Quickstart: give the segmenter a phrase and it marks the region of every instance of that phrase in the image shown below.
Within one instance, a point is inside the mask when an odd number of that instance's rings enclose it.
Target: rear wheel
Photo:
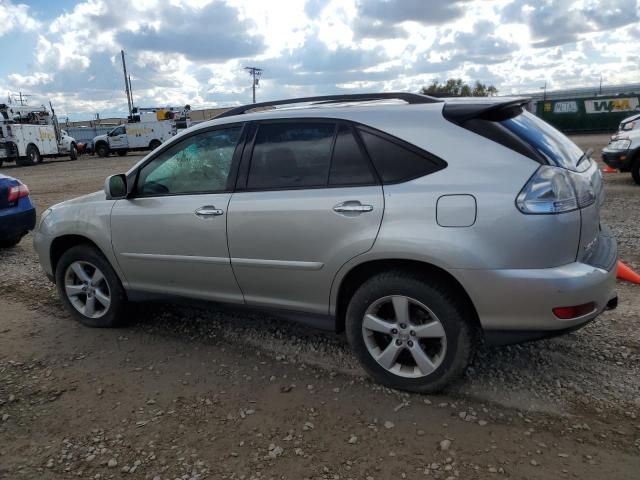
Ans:
[[[475,340],[474,331],[461,301],[453,290],[442,286],[442,282],[432,282],[404,272],[387,272],[370,278],[354,294],[347,308],[346,331],[350,345],[365,370],[377,381],[389,387],[416,392],[427,393],[440,391],[463,373],[472,358]]]
[[[126,303],[126,297],[125,292],[115,272],[109,263],[97,249],[88,245],[80,245],[71,248],[62,255],[56,267],[56,282],[59,294],[68,310],[78,321],[87,326],[100,328],[116,326],[122,322]]]
[[[155,139],[150,142],[149,146],[151,150],[155,150],[157,148],[161,145],[161,142],[159,140]]]
[[[107,145],[103,143],[101,143],[97,145],[95,150],[97,154],[101,157],[107,157],[109,154],[109,149]]]
[[[28,144],[26,151],[26,157],[20,157],[17,162],[19,165],[26,166],[30,166],[42,162],[42,158],[38,149],[34,144]]]
[[[639,185],[640,185],[640,157],[637,157],[634,161],[632,165],[631,170],[632,177],[635,183]]]

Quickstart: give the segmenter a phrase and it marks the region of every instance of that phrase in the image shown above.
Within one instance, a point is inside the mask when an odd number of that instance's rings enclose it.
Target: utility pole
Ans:
[[[244,67],[244,69],[248,71],[252,78],[252,93],[253,103],[256,104],[256,86],[258,86],[259,80],[262,74],[263,70],[262,68],[254,67]]]
[[[600,77],[599,94],[602,95],[602,81],[603,79],[602,74],[601,72]]]
[[[130,90],[129,81],[126,69],[125,55],[124,50],[121,50],[121,54],[123,69],[125,85],[125,89],[127,97],[128,107],[129,116],[131,116],[132,112],[132,104]]]

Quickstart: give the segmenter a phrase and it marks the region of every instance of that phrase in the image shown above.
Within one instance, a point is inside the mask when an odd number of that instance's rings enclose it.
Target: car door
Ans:
[[[227,222],[232,265],[247,304],[269,306],[327,314],[331,282],[339,268],[350,259],[368,250],[373,246],[383,215],[383,192],[372,167],[349,124],[334,121],[297,120],[261,122],[253,135],[252,145],[246,148],[236,191],[231,198]]]
[[[126,126],[122,125],[112,130],[109,134],[109,144],[110,148],[115,150],[120,149],[124,149],[128,148],[128,143],[126,131]]]
[[[227,246],[226,225],[227,209],[236,174],[242,125],[195,132],[168,146],[139,168],[132,197],[116,201],[111,216],[112,243],[115,254],[131,289],[189,296],[196,298],[236,302],[243,302],[242,295],[232,272]]]

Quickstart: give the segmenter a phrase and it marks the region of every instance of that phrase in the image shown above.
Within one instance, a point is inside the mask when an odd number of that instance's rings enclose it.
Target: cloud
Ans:
[[[442,81],[454,77],[494,84],[503,94],[536,91],[546,80],[551,88],[589,85],[602,72],[607,82],[635,81],[640,71],[636,46],[640,37],[637,0],[475,0],[440,2],[421,0],[310,0],[298,2],[245,0],[66,0],[73,5],[55,18],[53,2],[37,2],[28,7],[15,0],[0,0],[0,18],[5,19],[0,35],[11,33],[11,42],[5,40],[0,75],[0,91],[21,91],[34,95],[34,104],[52,99],[59,114],[85,118],[98,111],[103,115],[123,113],[126,106],[119,50],[124,48],[137,106],[178,105],[188,103],[194,106],[231,105],[251,101],[251,81],[243,67],[251,65],[265,68],[258,92],[258,100],[359,91],[398,90],[416,91],[436,78]]]
[[[238,10],[220,1],[215,1],[201,8],[190,8],[169,4],[165,4],[155,9],[155,18],[133,30],[128,30],[118,33],[116,39],[123,47],[139,50],[180,53],[191,59],[217,62],[233,58],[254,56],[262,52],[265,47],[264,40],[253,32],[253,23],[248,20],[240,20]]]
[[[22,4],[15,4],[10,1],[12,0],[0,0],[0,19],[2,19],[2,26],[0,29],[0,37],[7,35],[15,31],[34,31],[40,27],[40,22],[30,15],[30,9],[28,5]]]
[[[534,39],[533,46],[539,48],[551,47],[575,42],[584,34],[590,32],[601,32],[637,23],[639,19],[638,6],[637,0],[601,0],[597,2],[590,1],[560,0],[543,0],[539,1],[525,0],[513,0],[502,9],[501,16],[503,22],[515,22],[527,24]]]
[[[53,78],[52,74],[48,74],[43,72],[36,72],[29,75],[12,74],[8,75],[8,79],[10,82],[18,87],[33,87],[37,86],[44,85],[51,82]]]
[[[404,22],[417,22],[424,26],[438,25],[455,20],[463,16],[465,0],[426,2],[422,0],[358,0],[357,5],[357,13],[353,25],[354,34],[356,38],[374,38],[378,39],[393,38],[407,38],[407,31],[399,25]]]

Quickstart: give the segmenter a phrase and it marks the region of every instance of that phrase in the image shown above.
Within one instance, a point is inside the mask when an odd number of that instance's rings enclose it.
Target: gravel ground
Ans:
[[[201,478],[484,478],[491,476],[514,478],[637,478],[640,446],[640,347],[637,286],[619,283],[620,306],[580,331],[556,339],[505,348],[481,348],[466,376],[443,395],[427,397],[390,391],[368,381],[347,348],[344,338],[247,310],[208,304],[141,304],[134,310],[129,327],[116,330],[90,330],[73,323],[61,307],[54,289],[41,272],[28,236],[15,248],[0,253],[0,478],[146,478],[150,479]],[[108,174],[124,171],[140,157],[82,158],[75,162],[51,162],[31,168],[4,168],[2,172],[27,182],[40,212],[51,204],[99,189]],[[640,270],[639,236],[640,188],[633,184],[629,174],[605,174],[607,198],[602,216],[618,236],[621,259]],[[606,136],[575,137],[581,147],[603,148]]]

